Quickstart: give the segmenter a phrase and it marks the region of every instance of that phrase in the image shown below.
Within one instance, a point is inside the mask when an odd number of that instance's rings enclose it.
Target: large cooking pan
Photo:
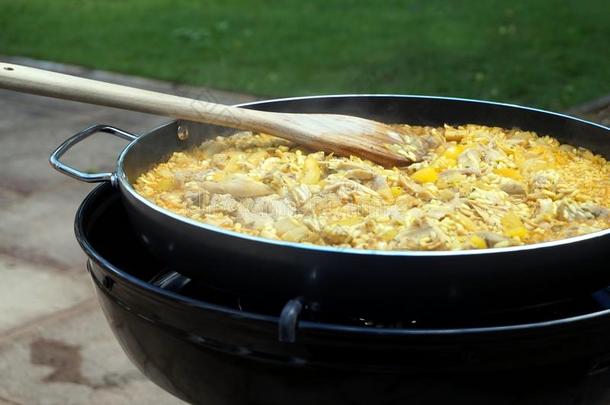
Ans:
[[[156,206],[136,193],[131,184],[139,175],[175,151],[187,149],[215,136],[229,133],[227,129],[188,122],[171,122],[139,137],[109,126],[94,126],[80,132],[62,144],[51,156],[51,163],[58,170],[80,180],[90,182],[110,182],[120,190],[131,221],[141,240],[158,259],[191,278],[205,282],[218,288],[279,303],[298,297],[313,310],[345,313],[376,318],[417,317],[426,312],[429,316],[494,311],[561,299],[610,284],[610,230],[557,241],[523,246],[454,252],[380,251],[325,247],[271,240],[237,233],[188,219]],[[568,116],[519,106],[463,99],[413,96],[372,95],[358,96],[349,95],[284,99],[245,104],[244,108],[283,112],[317,112],[351,114],[385,122],[440,126],[472,123],[530,130],[556,137],[559,141],[588,148],[610,159],[610,129]],[[86,174],[63,164],[59,159],[72,145],[97,132],[110,133],[132,141],[119,156],[115,173]]]

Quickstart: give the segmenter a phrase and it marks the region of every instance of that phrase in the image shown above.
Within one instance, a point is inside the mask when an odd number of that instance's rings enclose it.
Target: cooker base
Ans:
[[[470,319],[395,319],[390,322],[328,313],[305,306],[297,319],[287,311],[286,320],[281,317],[283,304],[241,296],[190,280],[166,268],[137,243],[138,236],[128,223],[118,192],[107,184],[93,191],[78,212],[76,226],[78,239],[90,259],[88,265],[102,308],[115,335],[130,359],[153,381],[176,396],[193,403],[237,405],[248,404],[303,404],[440,403],[489,403],[493,401],[512,403],[524,398],[550,403],[592,395],[596,388],[603,397],[610,375],[606,370],[610,364],[610,295],[606,289],[559,302],[541,304]],[[279,330],[282,323],[294,326],[281,342]]]

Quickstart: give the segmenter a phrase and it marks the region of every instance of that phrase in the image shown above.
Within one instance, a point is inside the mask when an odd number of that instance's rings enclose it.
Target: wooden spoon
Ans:
[[[0,62],[0,87],[17,91],[166,116],[174,118],[207,123],[274,135],[314,149],[346,156],[353,155],[368,159],[387,167],[396,166],[404,166],[420,160],[426,153],[425,143],[416,136],[409,134],[379,122],[345,115],[265,112],[218,104],[72,76],[34,68]]]

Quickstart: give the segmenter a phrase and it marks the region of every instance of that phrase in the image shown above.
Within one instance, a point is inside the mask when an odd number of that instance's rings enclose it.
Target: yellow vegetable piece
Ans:
[[[518,228],[513,228],[506,231],[505,234],[510,237],[517,237],[521,239],[527,236],[528,232],[526,228],[524,227],[520,227]]]
[[[385,241],[389,241],[395,238],[395,237],[398,233],[398,230],[394,228],[391,228],[386,231],[381,233],[380,235],[381,239]]]
[[[507,154],[512,156],[513,161],[518,165],[521,166],[526,159],[524,155],[520,150],[516,150],[510,149],[508,151],[500,146]]]
[[[282,235],[282,238],[290,242],[300,242],[306,238],[307,238],[310,232],[309,231],[307,227],[303,226],[299,226],[292,229]]]
[[[473,247],[479,249],[483,249],[487,248],[487,245],[486,240],[477,235],[472,235],[470,239],[470,242]]]
[[[541,145],[536,145],[529,148],[528,152],[534,153],[537,154],[543,154],[548,151],[548,148],[545,147]]]
[[[445,169],[452,168],[456,166],[457,162],[455,159],[447,158],[442,156],[432,161],[429,167],[434,168],[437,172],[441,172]]]
[[[390,188],[386,188],[384,189],[378,190],[378,192],[383,198],[386,202],[392,203],[394,200],[394,196],[391,189]]]
[[[535,172],[539,171],[553,168],[554,167],[544,160],[536,159],[529,159],[523,161],[520,165],[521,170],[528,172]]]
[[[404,194],[404,190],[400,187],[396,186],[394,186],[390,188],[392,194],[395,199],[403,194]]]
[[[433,168],[427,167],[429,168],[424,168],[417,171],[411,175],[412,179],[420,183],[428,183],[435,182],[438,178],[438,172]]]
[[[257,164],[268,157],[268,153],[264,150],[260,150],[255,152],[248,157],[248,160],[250,163]]]
[[[510,178],[515,179],[521,179],[521,174],[518,169],[506,168],[497,168],[493,170],[494,173],[501,176]]]
[[[303,226],[299,222],[294,219],[290,217],[285,217],[275,222],[274,227],[278,235],[282,235],[291,230],[297,227]]]
[[[228,163],[227,163],[223,170],[227,173],[235,173],[240,171],[240,166],[238,162],[232,160]]]
[[[169,177],[162,177],[158,182],[157,186],[158,190],[163,191],[168,191],[174,188],[175,182],[173,178]]]
[[[230,150],[226,152],[230,159],[233,160],[241,160],[245,158],[246,157],[246,153],[242,151],[238,150]]]
[[[358,224],[362,222],[363,218],[360,216],[351,216],[353,217],[348,217],[334,222],[335,225],[348,226],[350,226]]]
[[[302,178],[302,182],[309,185],[317,184],[320,180],[321,175],[321,171],[318,162],[315,158],[309,156],[305,159],[304,166],[304,173]]]
[[[508,213],[502,217],[501,222],[503,226],[505,235],[511,237],[525,238],[528,234],[528,231],[525,227],[519,216],[513,213]]]
[[[459,218],[460,223],[468,230],[473,231],[477,229],[477,227],[476,225],[470,218],[463,215],[460,215]]]
[[[211,179],[214,181],[222,181],[226,176],[226,174],[222,171],[216,171],[218,172],[214,172],[211,176]]]
[[[464,147],[461,145],[453,145],[446,149],[442,156],[448,159],[456,160],[459,155],[464,151]]]

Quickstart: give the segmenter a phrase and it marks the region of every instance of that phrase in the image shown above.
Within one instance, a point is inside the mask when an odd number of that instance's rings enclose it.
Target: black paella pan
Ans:
[[[159,260],[188,277],[220,289],[279,303],[297,298],[316,311],[349,313],[358,316],[392,318],[425,313],[451,315],[502,310],[557,300],[582,292],[593,291],[610,283],[610,229],[564,240],[514,247],[461,251],[380,251],[317,246],[266,239],[233,232],[186,218],[156,206],[138,194],[130,185],[138,176],[176,151],[188,149],[218,135],[231,133],[226,128],[175,120],[138,137],[110,126],[98,125],[85,129],[63,143],[51,156],[51,164],[61,172],[86,182],[111,182],[121,194],[131,222],[141,241]],[[474,124],[529,130],[555,137],[561,142],[587,148],[610,159],[610,129],[565,115],[518,106],[474,100],[434,97],[390,95],[345,95],[282,99],[244,104],[243,108],[280,112],[327,113],[350,114],[389,123],[408,123],[413,125]],[[59,160],[72,145],[97,132],[105,132],[127,139],[130,143],[119,156],[115,173],[88,174],[67,166]]]

